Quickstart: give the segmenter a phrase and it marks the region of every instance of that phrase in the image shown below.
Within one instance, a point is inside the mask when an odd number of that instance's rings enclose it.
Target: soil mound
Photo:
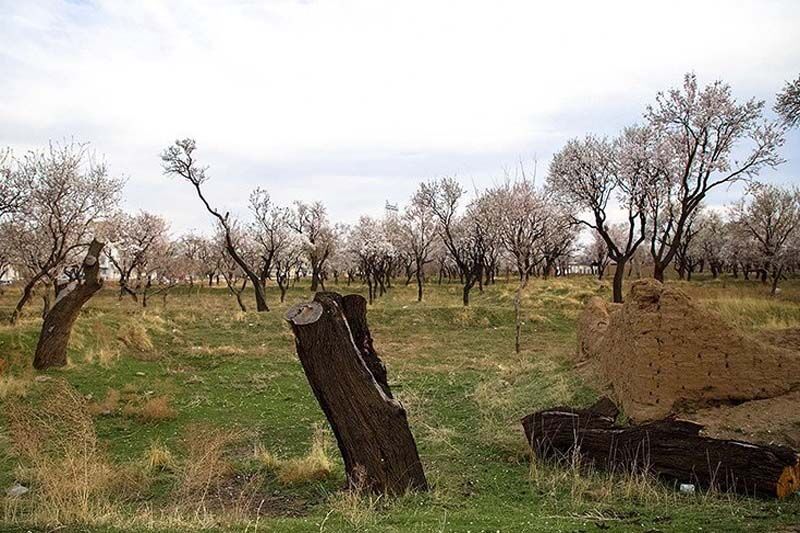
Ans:
[[[688,296],[677,288],[665,286],[654,279],[634,281],[627,301],[621,305],[608,304],[599,299],[591,299],[579,321],[579,357],[591,364],[598,377],[609,383],[616,401],[630,418],[638,422],[658,419],[673,413],[691,412],[704,407],[737,405],[750,400],[773,398],[800,387],[800,352],[768,344],[743,334],[724,323],[718,315],[694,304]]]

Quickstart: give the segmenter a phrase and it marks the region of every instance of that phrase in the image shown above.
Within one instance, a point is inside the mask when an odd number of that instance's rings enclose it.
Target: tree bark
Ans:
[[[519,354],[521,350],[521,328],[522,324],[521,303],[522,294],[528,283],[529,277],[526,275],[521,278],[515,294],[514,302],[515,318],[515,353]]]
[[[613,303],[623,303],[623,286],[625,265],[625,261],[621,259],[618,259],[616,265],[612,284],[613,292]]]
[[[606,470],[616,472],[649,472],[667,480],[696,484],[703,488],[713,488],[747,494],[782,498],[800,490],[800,465],[796,451],[780,446],[763,446],[737,441],[715,439],[698,435],[703,426],[689,421],[669,418],[637,426],[615,426],[618,410],[611,400],[603,398],[592,407],[584,410],[560,407],[537,412],[523,418],[522,422],[527,440],[538,457],[570,458],[577,452],[582,462]]]
[[[475,280],[471,278],[467,278],[464,282],[462,293],[462,301],[464,306],[469,306],[470,298],[470,292],[473,286],[474,286]]]
[[[99,276],[99,255],[105,244],[94,239],[90,245],[82,267],[82,280],[73,282],[60,292],[52,308],[44,319],[35,354],[33,365],[36,369],[44,369],[52,367],[66,365],[67,347],[71,333],[72,327],[79,314],[82,307],[103,285],[103,281]]]
[[[327,297],[336,301],[342,311],[350,329],[354,344],[359,351],[362,358],[378,384],[388,398],[393,398],[388,383],[386,367],[375,351],[372,338],[368,326],[366,318],[366,302],[363,297],[353,294],[342,297],[336,293],[322,293]]]
[[[43,275],[38,275],[27,282],[23,289],[22,295],[17,303],[10,319],[10,324],[16,324],[21,316],[24,307],[33,295],[33,291],[36,284]]]
[[[653,278],[663,283],[664,281],[664,272],[666,267],[660,263],[656,261],[654,264],[654,273]]]
[[[285,315],[295,334],[297,352],[311,387],[332,428],[344,460],[349,486],[379,493],[400,494],[408,489],[427,490],[427,483],[413,436],[408,425],[405,409],[399,402],[391,397],[383,366],[374,350],[366,321],[366,303],[360,295],[341,296],[334,293],[317,293],[313,302],[292,306]]]
[[[317,292],[321,288],[324,292],[324,283],[321,276],[321,270],[312,260],[312,277],[310,290],[313,292]]]
[[[422,303],[423,297],[423,278],[422,267],[418,265],[416,274],[417,288],[417,301]]]

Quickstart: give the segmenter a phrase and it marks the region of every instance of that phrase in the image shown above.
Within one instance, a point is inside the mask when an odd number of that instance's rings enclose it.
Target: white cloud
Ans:
[[[257,2],[175,1],[0,2],[0,70],[0,143],[23,147],[66,136],[92,141],[115,169],[129,175],[129,205],[163,212],[178,230],[209,225],[184,189],[160,176],[158,151],[177,136],[193,135],[212,170],[214,197],[228,209],[243,205],[252,186],[264,184],[278,197],[323,198],[334,216],[354,220],[359,212],[383,198],[402,201],[417,179],[457,173],[466,180],[487,180],[521,155],[538,154],[541,168],[566,137],[592,131],[610,133],[638,117],[656,91],[678,83],[683,72],[694,69],[703,81],[720,77],[732,83],[738,95],[770,98],[784,81],[800,73],[800,45],[796,36],[800,7],[796,1],[750,2],[415,2]]]

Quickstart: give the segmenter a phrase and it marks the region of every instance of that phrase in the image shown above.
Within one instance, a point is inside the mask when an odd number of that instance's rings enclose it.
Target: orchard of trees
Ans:
[[[518,298],[530,278],[566,275],[574,264],[590,265],[597,277],[612,276],[613,301],[622,301],[624,279],[629,276],[651,275],[662,281],[671,269],[681,278],[690,279],[698,272],[760,279],[776,292],[782,279],[797,272],[800,255],[800,192],[795,188],[760,183],[761,172],[780,166],[785,131],[800,124],[800,79],[786,85],[773,108],[780,118],[770,121],[764,101],[737,101],[728,85],[718,81],[702,87],[690,73],[681,86],[658,94],[638,124],[629,125],[613,138],[591,134],[569,141],[552,157],[543,184],[523,171],[503,177],[495,186],[471,194],[452,176],[422,182],[399,212],[387,211],[381,219],[363,215],[353,226],[332,222],[322,202],[277,205],[265,189],[250,192],[248,216],[238,218],[221,209],[203,189],[211,174],[194,139],[182,139],[165,148],[161,156],[164,175],[185,181],[216,227],[214,235],[171,235],[169,221],[150,212],[126,213],[119,208],[124,181],[112,175],[83,143],[56,144],[25,154],[0,152],[0,274],[18,278],[22,287],[11,321],[17,321],[24,308],[40,298],[43,316],[85,277],[87,250],[95,238],[105,244],[100,254],[118,283],[119,296],[146,306],[153,295],[164,297],[178,284],[225,283],[241,309],[270,310],[264,286],[275,283],[283,299],[290,284],[309,276],[313,292],[333,283],[365,282],[370,303],[398,283],[415,284],[421,302],[427,283],[459,282],[464,306],[475,291],[502,278],[519,282]],[[709,194],[741,181],[744,195],[721,211],[707,205]]]

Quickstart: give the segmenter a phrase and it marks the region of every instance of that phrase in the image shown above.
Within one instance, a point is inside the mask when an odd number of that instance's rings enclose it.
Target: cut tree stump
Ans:
[[[66,365],[67,359],[67,348],[73,325],[79,314],[82,307],[103,285],[103,281],[99,276],[99,255],[105,244],[95,239],[90,244],[81,268],[81,279],[69,283],[61,287],[57,295],[55,303],[45,316],[35,353],[33,365],[37,370]]]
[[[788,447],[758,445],[740,441],[716,439],[699,435],[702,425],[690,421],[668,418],[641,425],[627,427],[614,425],[619,410],[609,399],[604,398],[588,409],[558,407],[533,413],[521,420],[528,441],[536,455],[543,458],[572,458],[576,453],[582,463],[613,472],[649,472],[668,480],[749,495],[756,495],[782,498],[800,490],[800,466],[798,453]]]
[[[390,393],[385,368],[374,349],[366,318],[366,300],[359,295],[342,296],[332,292],[318,292],[312,302],[295,305],[286,311],[285,318],[290,324],[295,335],[297,352],[310,385],[333,430],[343,457],[349,486],[378,493],[400,494],[408,490],[427,490],[427,483],[414,439],[408,424],[405,409]]]

